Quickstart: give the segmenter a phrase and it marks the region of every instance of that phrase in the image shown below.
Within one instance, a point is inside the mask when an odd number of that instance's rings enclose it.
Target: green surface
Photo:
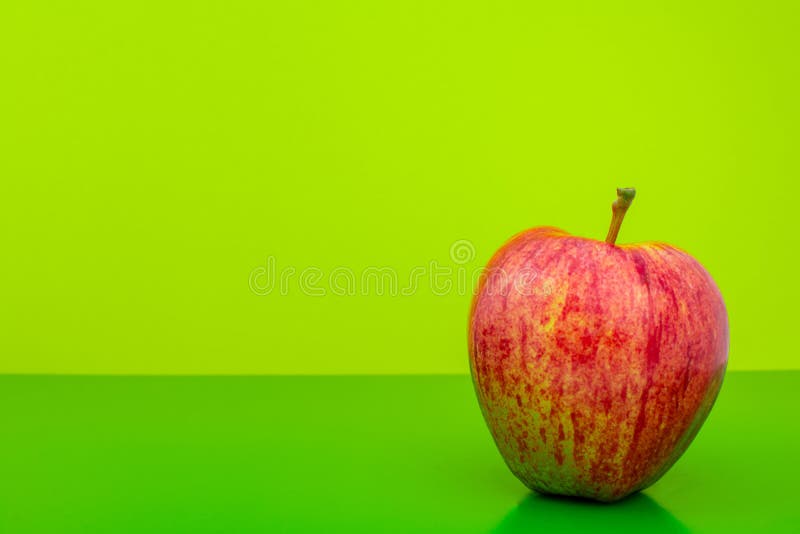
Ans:
[[[797,419],[800,372],[730,372],[710,418],[686,454],[663,479],[644,493],[615,505],[545,498],[529,493],[505,468],[481,419],[468,376],[347,377],[0,377],[0,531],[5,533],[142,532],[370,532],[423,530],[433,532],[788,532],[800,525],[797,495],[799,436]]]
[[[477,269],[511,234],[541,223],[603,239],[616,186],[635,186],[640,191],[620,234],[620,243],[662,239],[695,254],[717,280],[731,312],[731,369],[797,368],[800,363],[786,334],[795,328],[798,179],[800,3],[794,1],[508,2],[446,1],[193,1],[3,0],[0,11],[0,373],[278,373],[323,374],[466,373],[464,332],[468,297],[453,290],[438,296],[425,276],[411,295],[361,294],[361,275],[368,266],[389,267],[404,284],[416,267],[458,267],[449,256],[450,245],[462,238],[474,243],[475,256],[464,268]],[[299,289],[298,274],[309,265],[323,271],[322,288],[328,288],[332,269],[341,265],[358,275],[359,295],[312,297]],[[272,255],[279,268],[296,267],[287,295],[256,296],[248,288],[249,275]]]

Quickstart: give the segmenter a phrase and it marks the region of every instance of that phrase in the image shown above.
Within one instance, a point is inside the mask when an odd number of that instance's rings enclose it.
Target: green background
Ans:
[[[800,101],[800,7],[794,2],[308,2],[128,2],[0,1],[0,451],[0,533],[390,531],[791,532],[800,522],[796,497],[800,371],[791,333],[795,328]],[[612,507],[548,498],[527,491],[505,467],[479,414],[468,373],[465,333],[472,275],[509,236],[532,225],[554,225],[579,235],[603,238],[617,186],[639,189],[619,242],[666,241],[689,251],[710,270],[727,301],[731,327],[730,371],[712,415],[684,457],[654,486]],[[252,283],[273,259],[277,273],[296,269],[286,289],[259,295]],[[405,292],[395,295],[363,282],[365,271],[388,268]],[[329,277],[338,267],[353,275],[356,295],[335,295]],[[404,376],[58,376],[191,374],[410,375]],[[300,272],[319,274],[326,296],[313,296],[299,285]],[[451,286],[431,287],[434,264]],[[424,274],[411,292],[407,280],[420,268]]]
[[[528,491],[505,466],[480,415],[469,376],[346,376],[174,377],[0,376],[0,406],[7,407],[0,430],[0,530],[3,534],[142,533],[344,532],[519,533],[796,533],[800,520],[796,489],[800,468],[796,458],[800,445],[800,430],[795,422],[800,384],[799,371],[729,372],[715,409],[684,457],[657,483],[640,494],[612,505],[545,497]]]
[[[260,373],[264,374],[467,373],[465,330],[469,296],[455,291],[443,296],[423,285],[411,295],[308,296],[293,285],[286,294],[255,295],[248,287],[249,275],[273,256],[279,268],[391,267],[403,281],[414,268],[435,261],[451,266],[450,245],[463,238],[474,244],[475,258],[464,267],[478,268],[509,235],[543,223],[601,239],[606,233],[615,187],[633,185],[640,192],[621,232],[620,242],[663,240],[688,250],[710,270],[728,303],[731,327],[731,370],[798,368],[788,333],[795,327],[798,172],[798,4],[794,2],[262,2],[9,2],[0,3],[0,373]]]

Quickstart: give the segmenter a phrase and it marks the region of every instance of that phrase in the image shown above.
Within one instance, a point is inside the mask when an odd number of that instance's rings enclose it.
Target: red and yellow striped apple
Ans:
[[[615,501],[652,484],[664,474],[688,447],[709,413],[720,389],[727,363],[728,327],[726,310],[719,291],[708,272],[686,252],[662,243],[615,245],[622,219],[635,194],[634,189],[618,189],[609,232],[605,241],[572,236],[554,227],[538,227],[519,233],[494,254],[481,277],[471,307],[469,325],[470,368],[480,407],[494,440],[511,471],[529,488],[544,493],[584,497],[604,501]]]

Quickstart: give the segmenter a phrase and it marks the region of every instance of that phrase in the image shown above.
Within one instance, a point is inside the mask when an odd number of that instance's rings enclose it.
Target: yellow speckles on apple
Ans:
[[[549,278],[549,285],[553,288],[549,295],[549,302],[542,312],[541,317],[548,320],[541,326],[540,331],[544,334],[550,334],[554,329],[556,322],[562,313],[564,307],[569,286],[568,282],[558,284],[553,280]]]

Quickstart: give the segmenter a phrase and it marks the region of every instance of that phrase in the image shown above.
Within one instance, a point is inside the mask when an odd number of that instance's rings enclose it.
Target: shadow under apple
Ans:
[[[635,494],[625,500],[610,504],[600,503],[588,500],[531,493],[506,515],[492,532],[499,533],[566,532],[608,532],[686,533],[690,530],[676,518],[647,495],[640,493]]]

